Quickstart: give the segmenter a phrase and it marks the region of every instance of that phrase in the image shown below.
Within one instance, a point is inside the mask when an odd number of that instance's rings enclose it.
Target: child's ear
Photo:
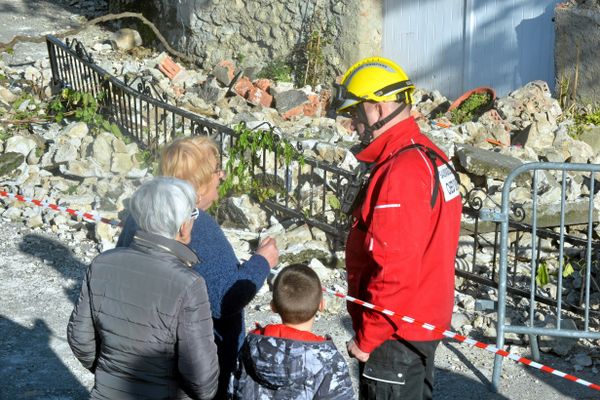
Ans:
[[[319,312],[323,312],[323,311],[325,307],[325,301],[323,297],[322,296],[319,306]]]
[[[275,305],[273,301],[270,302],[270,307],[273,312],[276,313],[277,313],[277,311]]]

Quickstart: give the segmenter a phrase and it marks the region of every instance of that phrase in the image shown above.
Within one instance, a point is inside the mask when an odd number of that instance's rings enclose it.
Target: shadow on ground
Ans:
[[[436,368],[436,373],[434,387],[434,395],[440,399],[479,399],[502,400],[509,398],[491,391],[491,384],[490,377],[488,377],[465,356],[460,350],[460,344],[444,340],[439,346],[443,346],[455,355],[457,359],[475,375],[476,379],[470,378],[445,369]]]
[[[460,349],[463,345],[453,341],[444,341],[443,345],[449,350],[475,375],[477,379],[470,379],[442,369],[436,369],[435,394],[441,399],[488,399],[495,400],[510,398],[502,396],[502,391],[514,392],[505,386],[513,384],[510,378],[502,377],[499,383],[499,394],[490,391],[492,374],[484,373],[466,358]],[[543,372],[535,368],[519,364],[520,369],[519,374],[529,375],[535,379],[528,392],[522,393],[521,400],[539,399],[542,385],[551,388],[542,390],[546,392],[551,391],[553,395],[552,399],[567,399],[588,400],[600,398],[595,390],[586,387],[582,385],[565,379],[555,375]],[[590,381],[592,377],[589,369],[585,370],[580,373],[573,372],[571,364],[563,358],[547,354],[542,354],[542,358],[539,362],[543,364],[569,374],[574,374],[579,378]],[[516,363],[513,360],[503,359],[503,366]],[[532,355],[524,354],[525,358],[532,359]],[[468,391],[463,388],[461,390],[462,385],[468,385]],[[454,393],[462,393],[462,396],[455,396]],[[494,356],[490,354],[491,360]],[[554,397],[557,393],[559,397]]]
[[[51,331],[43,320],[37,319],[31,328],[22,326],[0,315],[0,366],[0,383],[0,399],[46,399],[53,398],[65,400],[86,399],[89,395],[88,391],[80,383],[50,347]]]
[[[27,234],[23,239],[19,245],[19,251],[26,253],[36,257],[53,268],[65,278],[71,278],[76,280],[77,284],[71,287],[65,287],[64,290],[66,295],[74,305],[79,295],[81,283],[87,267],[87,265],[76,259],[70,249],[60,242],[41,235],[33,234]]]
[[[66,342],[66,325],[62,332],[54,332],[49,325],[55,316],[48,312],[43,319],[38,318],[33,322],[33,326],[25,326],[0,314],[0,391],[0,399],[53,399],[70,400],[89,398],[89,393],[59,357],[56,352],[70,351]],[[78,283],[72,287],[64,286],[65,294],[73,304],[78,296],[82,277],[86,270],[86,266],[75,258],[69,248],[59,242],[38,234],[27,234],[18,245],[19,250],[40,259],[45,268],[52,268],[59,272],[64,278],[73,279]],[[39,301],[50,301],[41,296]],[[22,311],[26,315],[27,309]]]
[[[600,399],[600,394],[598,391],[552,374],[546,373],[531,367],[523,367],[525,372],[544,384],[553,388],[557,393],[561,393],[563,399],[572,399],[583,400]],[[597,374],[591,373],[591,368],[586,368],[579,372],[575,372],[571,364],[563,358],[550,354],[542,353],[539,363],[557,369],[562,372],[574,375],[579,378],[595,384],[600,384]],[[589,353],[589,348],[582,348],[580,352],[585,353]],[[577,347],[570,351],[573,355],[577,353]],[[513,362],[509,360],[505,360],[502,364],[510,362]],[[531,355],[525,355],[525,357],[532,359]]]

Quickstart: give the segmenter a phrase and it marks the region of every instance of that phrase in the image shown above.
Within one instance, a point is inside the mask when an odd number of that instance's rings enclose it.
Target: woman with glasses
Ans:
[[[279,253],[274,239],[267,237],[260,244],[253,256],[243,263],[239,262],[232,247],[218,224],[206,211],[218,198],[218,188],[224,173],[219,167],[219,151],[214,141],[206,136],[194,136],[175,140],[164,149],[160,162],[160,171],[162,175],[173,176],[190,182],[196,190],[197,196],[196,206],[198,210],[189,245],[197,254],[201,261],[192,267],[205,279],[210,301],[221,372],[219,379],[219,389],[215,399],[225,399],[229,377],[234,368],[237,354],[245,336],[244,317],[243,309],[254,297],[263,284],[271,269],[278,264]],[[137,228],[134,218],[128,218],[116,246],[128,246]]]
[[[67,332],[68,343],[78,360],[95,375],[95,383],[91,395],[91,399],[175,399],[211,399],[217,391],[219,368],[205,280],[189,267],[198,263],[198,256],[185,245],[190,242],[193,220],[189,217],[196,203],[195,189],[187,182],[171,177],[157,177],[143,184],[133,195],[130,202],[131,214],[140,224],[128,248],[113,249],[103,253],[94,259],[84,278],[79,299],[69,321]]]

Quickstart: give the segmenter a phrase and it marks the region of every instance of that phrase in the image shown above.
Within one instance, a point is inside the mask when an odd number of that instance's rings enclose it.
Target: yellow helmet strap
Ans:
[[[401,113],[407,106],[406,102],[402,102],[399,107],[387,116],[381,119],[373,124],[369,126],[368,121],[364,107],[364,103],[362,103],[357,106],[358,114],[358,120],[365,126],[363,134],[361,140],[361,144],[365,147],[371,142],[374,132],[380,129],[384,126],[395,117]]]
[[[357,116],[358,121],[364,125],[364,131],[361,137],[361,145],[364,147],[368,146],[372,139],[374,130],[373,125],[369,125],[363,101],[356,106],[357,110]]]

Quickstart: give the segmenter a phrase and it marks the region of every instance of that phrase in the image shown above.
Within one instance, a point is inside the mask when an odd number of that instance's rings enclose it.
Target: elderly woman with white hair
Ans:
[[[175,178],[160,177],[144,183],[131,198],[130,209],[139,227],[130,246],[107,251],[94,259],[84,278],[79,299],[69,321],[67,336],[72,350],[83,366],[95,374],[95,382],[91,395],[91,399],[187,399],[210,399],[216,394],[219,370],[209,302],[204,279],[190,267],[199,262],[197,255],[185,245],[189,243],[195,214],[196,192],[189,183]]]

